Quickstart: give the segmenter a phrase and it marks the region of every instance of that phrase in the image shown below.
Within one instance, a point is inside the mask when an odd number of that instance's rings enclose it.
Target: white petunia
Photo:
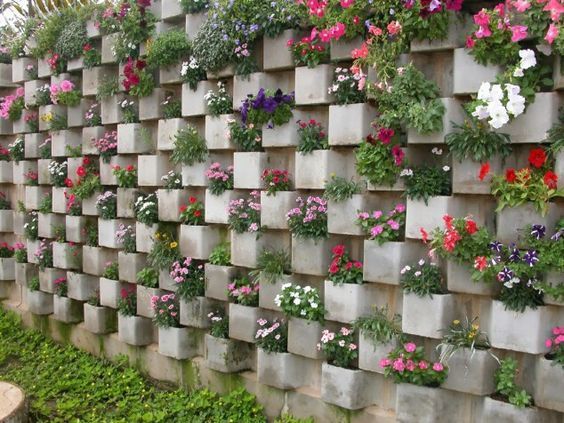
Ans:
[[[504,98],[504,93],[502,88],[500,84],[496,84],[492,86],[492,87],[490,95],[490,100],[491,102],[500,101]]]
[[[490,126],[496,129],[500,128],[509,122],[509,116],[505,108],[501,102],[493,102],[489,104],[488,108],[491,118],[489,121]]]
[[[525,50],[521,50],[519,51],[519,55],[521,58],[520,65],[519,65],[521,69],[525,70],[535,66],[537,63],[537,61],[533,50],[527,49]]]
[[[478,105],[472,114],[472,115],[480,120],[487,119],[490,115],[489,110],[488,112],[488,107],[483,105]]]
[[[490,100],[491,90],[491,84],[488,82],[483,82],[480,87],[478,91],[477,98],[479,100],[488,101]]]

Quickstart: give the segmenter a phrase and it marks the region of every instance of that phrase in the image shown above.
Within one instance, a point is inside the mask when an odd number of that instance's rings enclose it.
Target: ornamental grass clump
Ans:
[[[250,277],[258,279],[261,282],[274,284],[279,278],[285,274],[291,274],[291,261],[290,254],[285,250],[277,250],[263,249],[257,259],[257,268],[249,273]]]
[[[340,244],[332,248],[332,260],[328,270],[329,275],[328,279],[338,286],[344,283],[353,284],[363,284],[363,267],[361,261],[351,260],[344,245]]]
[[[391,314],[388,309],[387,305],[381,308],[374,307],[372,314],[368,316],[364,316],[360,317],[354,321],[353,326],[357,331],[361,331],[364,337],[370,340],[374,346],[379,344],[381,345],[403,340],[404,336],[401,329],[401,314]]]
[[[297,206],[289,211],[286,215],[290,231],[294,236],[312,239],[326,238],[328,236],[327,217],[327,201],[320,197],[313,196],[309,196],[305,202],[300,196],[296,200]]]
[[[352,198],[354,194],[359,194],[362,189],[362,183],[358,182],[353,179],[348,180],[342,177],[334,175],[331,175],[331,179],[325,183],[325,187],[324,198],[337,203],[343,202]]]
[[[380,367],[384,369],[384,376],[392,378],[395,383],[408,383],[421,386],[436,387],[440,386],[446,380],[449,369],[440,362],[432,362],[425,359],[424,351],[423,347],[419,346],[412,342],[408,342],[403,345],[398,347],[390,352],[387,357],[380,360]]]
[[[376,210],[371,213],[360,211],[357,212],[357,218],[355,222],[371,240],[375,240],[380,245],[392,241],[398,241],[402,238],[405,227],[406,211],[406,206],[402,203],[398,203],[393,209],[384,214],[381,210]]]
[[[450,324],[448,328],[441,331],[444,333],[441,343],[436,347],[440,354],[440,361],[447,364],[449,360],[458,350],[470,350],[470,356],[468,361],[472,360],[477,350],[489,350],[491,347],[487,334],[482,331],[478,323],[478,316],[471,320],[466,316],[464,322],[456,319]],[[492,357],[497,358],[492,353]]]

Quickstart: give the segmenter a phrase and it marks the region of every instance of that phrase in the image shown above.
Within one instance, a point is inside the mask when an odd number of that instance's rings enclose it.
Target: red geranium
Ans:
[[[84,177],[86,175],[86,171],[84,167],[83,166],[79,166],[76,171],[76,174],[80,177]]]
[[[546,156],[544,149],[540,148],[535,148],[530,151],[528,160],[531,166],[535,167],[536,168],[541,168],[546,162],[547,157]]]
[[[189,198],[189,203],[192,204],[196,203],[197,199],[195,197],[191,196]]]
[[[557,189],[557,187],[558,177],[556,173],[550,170],[545,173],[543,180],[546,186],[550,189]]]
[[[343,255],[345,251],[345,246],[341,244],[334,247],[333,246],[332,252],[334,255],[339,257]]]
[[[466,230],[470,235],[474,234],[477,230],[477,226],[476,222],[470,219],[467,219],[466,222]]]
[[[512,183],[514,182],[516,178],[516,174],[514,169],[512,168],[510,168],[506,170],[505,179],[506,177],[507,182]]]
[[[485,162],[487,163],[482,164],[480,168],[479,175],[478,177],[480,181],[483,181],[490,171],[490,166],[489,162]]]
[[[74,187],[73,186],[73,183],[71,179],[67,178],[65,178],[65,185],[70,188]]]

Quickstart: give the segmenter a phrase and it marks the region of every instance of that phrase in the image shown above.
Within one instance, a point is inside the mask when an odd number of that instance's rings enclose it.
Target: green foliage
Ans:
[[[401,315],[397,314],[391,314],[388,309],[387,305],[381,308],[374,307],[373,313],[369,316],[363,316],[358,318],[353,324],[356,331],[361,331],[364,336],[370,339],[373,345],[381,344],[385,344],[395,340],[401,340],[403,336],[401,329]]]
[[[62,28],[61,32],[54,47],[54,51],[60,55],[63,61],[68,61],[79,57],[83,51],[83,47],[88,41],[85,22],[81,20],[75,20]]]
[[[137,58],[139,54],[139,45],[143,42],[147,40],[154,31],[156,18],[151,11],[133,0],[125,0],[129,7],[119,21],[120,29],[116,38],[114,46],[116,59],[121,63],[125,63],[129,57]]]
[[[429,198],[437,196],[447,196],[451,194],[450,167],[446,166],[442,168],[435,166],[430,166],[424,165],[417,167],[413,167],[410,174],[403,176],[405,187],[405,196],[410,199],[417,200],[423,200],[427,205]]]
[[[445,292],[443,278],[439,267],[434,263],[421,259],[418,263],[412,266],[405,266],[401,271],[401,280],[400,284],[405,293],[412,293],[420,297],[432,296],[433,295],[442,294]]]
[[[246,125],[230,119],[228,126],[230,133],[230,139],[237,147],[239,151],[248,152],[257,152],[262,151],[262,133],[261,129],[253,124]]]
[[[99,101],[112,96],[116,95],[120,91],[119,84],[119,78],[115,77],[108,77],[103,80],[98,87],[96,98]]]
[[[85,225],[84,230],[86,234],[86,245],[92,247],[97,247],[98,245],[98,226],[96,222],[88,221]]]
[[[323,322],[324,318],[325,310],[318,290],[308,285],[304,287],[296,284],[287,283],[282,286],[282,290],[275,298],[274,302],[286,315],[306,320]]]
[[[29,281],[27,285],[30,291],[39,291],[40,289],[40,284],[39,277],[37,276],[33,276]]]
[[[111,262],[106,264],[102,277],[113,280],[119,280],[119,266],[118,262]]]
[[[181,100],[173,98],[170,94],[163,103],[163,118],[168,119],[181,118],[182,114],[182,107]]]
[[[209,90],[204,96],[205,101],[206,100],[209,111],[212,116],[216,116],[224,114],[228,114],[232,113],[233,109],[233,100],[230,94],[228,93],[226,84],[222,81],[217,81],[218,91]]]
[[[548,131],[547,136],[545,142],[550,143],[549,151],[553,156],[564,148],[564,107],[561,107],[559,111],[559,121],[553,125],[553,127]]]
[[[299,144],[296,150],[303,155],[310,153],[315,150],[325,150],[329,149],[327,134],[320,123],[311,118],[308,122],[301,121],[297,121],[298,127]]]
[[[199,13],[200,12],[206,9],[208,5],[208,0],[180,0],[180,4],[184,13],[191,14]]]
[[[226,242],[222,242],[214,247],[212,251],[209,256],[209,263],[213,265],[222,266],[228,266],[232,263],[230,262],[231,256],[230,243]]]
[[[287,346],[288,328],[284,321],[282,321],[275,319],[271,322],[265,319],[258,319],[259,328],[256,334],[256,343],[257,347],[268,353],[283,353],[287,352]]]
[[[94,174],[89,174],[81,180],[80,184],[75,184],[71,189],[71,193],[75,195],[78,199],[83,200],[91,197],[95,193],[100,191],[102,187],[99,176]]]
[[[186,58],[188,58],[191,52],[191,47],[184,30],[171,30],[160,34],[151,42],[147,57],[147,65],[152,68],[165,67],[173,65]]]
[[[436,348],[440,353],[440,362],[448,362],[454,353],[460,350],[466,349],[470,350],[470,361],[474,355],[476,350],[488,350],[491,346],[487,335],[481,331],[477,323],[478,317],[476,317],[470,321],[466,315],[465,321],[455,320],[451,323],[447,329],[443,329],[444,334],[441,342]]]
[[[518,372],[517,361],[512,358],[507,358],[500,361],[500,366],[497,370],[494,376],[496,388],[496,393],[503,396],[510,404],[520,408],[528,407],[533,405],[532,398],[526,391],[517,386],[515,379]]]
[[[224,313],[226,312],[220,309],[215,311],[208,314],[208,316],[211,322],[210,335],[219,338],[225,339],[229,339],[229,316]]]
[[[386,185],[391,186],[397,181],[404,162],[404,153],[396,142],[385,143],[369,134],[366,138],[355,151],[356,157],[356,169],[358,174],[366,178],[372,185]]]
[[[153,246],[147,258],[149,265],[159,270],[168,270],[174,261],[180,259],[180,253],[177,242],[173,238],[172,234],[167,231],[162,231],[159,229],[154,236]]]
[[[47,214],[52,212],[52,195],[49,193],[43,197],[39,204],[38,211],[39,213],[43,214]]]
[[[291,273],[291,261],[289,253],[285,250],[274,250],[264,249],[257,259],[257,268],[249,273],[250,276],[257,278],[262,282],[274,284],[281,275]]]
[[[183,164],[191,166],[205,161],[208,155],[208,151],[205,139],[199,134],[197,129],[191,125],[186,126],[175,135],[174,144],[174,149],[169,159],[175,164]]]
[[[155,268],[151,267],[146,267],[137,273],[136,278],[137,284],[141,285],[148,288],[157,288],[158,286],[159,272]]]
[[[342,202],[346,200],[351,199],[354,194],[359,194],[362,188],[362,184],[358,182],[353,179],[348,180],[342,177],[334,175],[331,175],[331,180],[326,182],[324,196],[327,199],[336,202]]]

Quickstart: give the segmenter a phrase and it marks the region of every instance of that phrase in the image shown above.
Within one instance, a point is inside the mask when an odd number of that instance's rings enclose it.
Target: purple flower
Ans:
[[[499,281],[503,282],[507,282],[513,278],[514,274],[512,270],[506,267],[505,267],[498,273],[497,277]]]
[[[511,253],[509,256],[509,261],[516,263],[520,261],[521,259],[519,250],[515,247],[514,243],[510,248],[511,248]]]
[[[525,254],[523,258],[524,262],[531,267],[532,267],[537,263],[539,262],[538,253],[534,250],[528,250]]]
[[[497,241],[494,241],[490,243],[489,246],[490,249],[499,253],[502,251],[503,245],[503,244]]]
[[[553,235],[552,234],[551,240],[556,241],[560,240],[562,236],[564,233],[564,229],[561,229],[558,231]]]
[[[544,237],[545,236],[546,228],[544,225],[535,224],[534,226],[533,224],[531,231],[531,235],[535,237],[538,240]]]

